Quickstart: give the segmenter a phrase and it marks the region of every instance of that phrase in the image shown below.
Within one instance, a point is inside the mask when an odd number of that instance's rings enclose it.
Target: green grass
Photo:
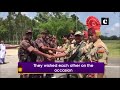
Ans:
[[[103,40],[103,42],[107,45],[109,52],[109,57],[120,57],[120,40]]]

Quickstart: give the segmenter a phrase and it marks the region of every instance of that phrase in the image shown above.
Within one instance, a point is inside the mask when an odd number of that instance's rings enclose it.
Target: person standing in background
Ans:
[[[6,49],[6,47],[3,40],[1,40],[0,47],[0,64],[6,64],[5,61]]]

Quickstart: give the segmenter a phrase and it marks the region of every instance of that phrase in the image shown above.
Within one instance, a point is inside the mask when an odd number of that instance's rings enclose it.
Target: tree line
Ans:
[[[20,12],[8,12],[7,18],[3,19],[1,16],[0,21],[0,39],[4,40],[6,43],[15,44],[19,44],[22,37],[27,29],[32,29],[33,31],[33,39],[36,39],[38,34],[42,31],[46,29],[51,33],[49,34],[56,35],[59,40],[64,34],[71,32],[69,31],[71,30],[80,30],[78,31],[85,30],[86,28],[86,27],[79,19],[75,14],[70,15],[67,11],[67,13],[59,12],[35,12],[38,14],[32,19],[28,17],[29,16],[24,15]]]
[[[111,37],[101,35],[101,39],[104,40],[120,40],[120,35],[118,38],[116,35],[110,36]]]
[[[19,44],[24,34],[27,29],[32,29],[33,31],[33,40],[35,40],[40,33],[41,31],[45,30],[45,29],[49,31],[51,35],[56,35],[59,40],[61,40],[61,37],[66,34],[70,32],[70,30],[76,31],[80,30],[78,31],[86,30],[86,25],[83,24],[75,14],[70,15],[70,13],[68,12],[65,13],[61,12],[35,12],[37,13],[35,17],[32,19],[29,17],[25,15],[24,15],[20,12],[8,12],[7,18],[3,19],[4,18],[0,17],[0,40],[4,40],[6,43],[15,44]],[[113,36],[109,37],[103,36],[100,37],[105,40],[110,40],[119,39],[119,37]]]

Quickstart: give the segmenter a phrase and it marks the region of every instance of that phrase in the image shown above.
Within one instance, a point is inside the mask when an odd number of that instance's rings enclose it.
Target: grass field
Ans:
[[[120,57],[120,40],[103,40],[103,42],[107,45],[109,52],[109,57]]]

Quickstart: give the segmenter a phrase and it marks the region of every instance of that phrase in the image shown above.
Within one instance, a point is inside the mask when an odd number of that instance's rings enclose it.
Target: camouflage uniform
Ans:
[[[80,43],[78,43],[75,40],[74,43],[71,44],[71,49],[68,50],[69,51],[70,57],[68,61],[73,61],[73,62],[80,62],[81,59],[82,57],[82,53],[84,52],[80,49],[83,48],[86,45],[85,42],[83,40]],[[70,78],[76,78],[77,77],[78,79],[79,75],[78,74],[69,74],[69,76]],[[75,35],[83,35],[80,31],[77,31],[75,34]],[[76,52],[78,52],[76,53]],[[76,54],[76,55],[75,54]],[[74,55],[75,55],[75,56]]]
[[[68,44],[67,42],[63,48],[65,49],[64,53],[65,51],[66,55],[67,56],[63,57],[68,63],[69,56],[70,58],[72,54],[72,52],[75,48],[74,45],[75,44],[71,42],[71,44],[69,41]]]
[[[99,39],[93,44],[92,48],[90,48],[90,50],[89,54],[91,58],[91,60],[89,61],[94,62],[103,62],[106,66],[108,64],[107,59],[108,61],[108,56],[109,52],[106,46],[102,41],[103,40]],[[97,76],[96,75],[98,74],[92,73],[90,75],[89,73],[87,77],[90,78],[96,78]]]
[[[94,43],[85,44],[88,46],[86,48],[86,46],[81,49],[85,48],[84,49],[84,52],[86,49],[86,51],[82,56],[82,57],[81,61],[84,62],[103,62],[105,65],[109,63],[107,62],[108,58],[108,54],[109,54],[108,50],[106,46],[102,41],[103,40],[99,39]],[[95,74],[91,74],[93,73],[87,75],[90,75],[87,77],[94,77]],[[83,78],[84,77],[85,77],[85,79],[87,74],[81,74]]]
[[[62,49],[64,49],[67,54],[68,52],[70,47],[70,43],[68,39],[65,44],[64,42],[63,46],[62,44]],[[65,61],[63,62],[66,62],[68,58],[68,56],[66,56],[64,57],[59,58]]]
[[[47,38],[45,39],[47,40],[43,40],[43,45],[49,47],[51,47],[51,42],[49,37]],[[54,74],[46,74],[45,78],[50,78],[54,76]],[[51,62],[46,58],[44,58],[44,61]],[[52,54],[48,52],[52,50],[47,50],[46,53],[48,54]],[[52,59],[53,63],[55,60],[56,59]]]
[[[20,47],[18,53],[19,61],[22,62],[36,62],[36,55],[35,54],[31,52],[34,48],[35,47],[32,41],[26,40],[24,40],[20,43]],[[29,51],[28,52],[28,50],[29,50]]]
[[[41,46],[50,47],[50,40],[48,35],[43,39],[42,37],[35,40],[36,45],[39,50],[44,53],[49,54],[48,50],[44,50],[40,47],[43,47]],[[40,62],[44,62],[42,61],[46,62],[50,62],[49,61],[46,57],[41,56],[37,56],[37,61]],[[46,78],[49,78],[53,76],[53,74],[46,74]],[[49,34],[45,31],[41,32],[44,34]]]
[[[74,46],[76,42],[74,38],[75,38],[73,34],[70,34],[69,37],[69,45],[67,50],[66,51],[66,52],[69,56],[70,58],[72,54],[72,52],[75,48],[75,46]]]
[[[33,42],[34,41],[25,39],[23,40],[22,40],[20,44],[20,48],[18,50],[18,54],[19,62],[36,62],[36,60],[37,56],[33,53],[32,52],[32,51],[34,48],[35,47]],[[22,78],[29,78],[33,76],[29,74],[30,75],[24,74],[19,76]],[[31,33],[31,31],[29,30],[25,33]]]
[[[81,42],[77,44],[77,42],[74,46],[74,49],[73,49],[72,53],[73,55],[76,51],[77,49],[79,51],[78,55],[75,57],[73,61],[78,62],[80,61],[82,57],[81,58],[82,54],[81,56],[82,52],[81,48],[82,48],[86,45],[84,41],[81,41]]]
[[[38,37],[35,41],[36,46],[38,50],[44,53],[48,53],[48,50],[44,50],[40,47],[45,46],[47,47],[48,45],[49,47],[48,40],[47,41],[42,38],[41,36],[39,39]],[[48,63],[48,59],[46,57],[42,56],[39,56],[38,54],[37,58],[37,62],[42,62],[47,61]],[[43,78],[44,74],[39,74],[38,76]],[[43,33],[45,33],[44,31]]]
[[[93,46],[93,43],[89,43],[89,41],[83,43],[85,43],[85,46],[82,48],[81,49],[82,53],[80,54],[82,54],[80,62],[91,62],[91,57],[90,52]],[[86,73],[81,73],[80,72],[79,77],[83,78],[87,78],[88,74]]]
[[[42,45],[46,45],[46,44],[42,38],[37,38],[35,41],[36,48],[40,51],[46,53],[46,51],[41,48]],[[45,59],[45,57],[41,56],[38,55],[37,58],[37,62],[43,62]]]
[[[86,21],[86,24],[88,28],[88,33],[89,39],[92,43],[93,41],[93,45],[91,49],[89,55],[90,53],[91,59],[91,61],[94,62],[103,62],[106,66],[108,64],[107,59],[108,61],[108,56],[109,52],[106,46],[99,37],[101,33],[100,30],[101,25],[99,21],[96,17],[92,16],[89,16]],[[100,73],[95,75],[97,75],[97,76],[101,78],[102,77],[103,78],[104,73]]]
[[[92,48],[90,53],[92,61],[99,62],[103,62],[105,65],[109,63],[107,61],[108,59],[108,54],[109,54],[108,50],[106,46],[102,41],[103,40],[99,39],[93,44],[93,48]]]
[[[77,43],[74,39],[74,43],[71,42],[70,46],[69,47],[66,52],[67,53],[71,56],[70,57],[74,54],[76,53],[74,52],[78,52],[76,56],[74,57],[72,61],[77,62],[79,62],[81,59],[81,54],[84,52],[80,49],[83,48],[86,44],[83,40],[79,43]],[[84,35],[79,31],[78,31],[74,34],[77,35]]]
[[[72,45],[70,49],[67,51],[69,55],[69,57],[72,57],[73,54],[78,51],[78,54],[71,60],[74,62],[82,62],[81,58],[82,59],[83,58],[83,54],[81,53],[83,53],[81,49],[82,48],[86,45],[84,41],[81,41],[79,44],[75,43],[73,48],[73,44],[70,45]],[[77,78],[75,77],[79,78],[80,76],[79,75],[81,74],[69,74],[68,79],[69,77],[72,78]],[[76,50],[77,50],[77,51],[76,52]],[[68,61],[69,63],[69,60]]]

